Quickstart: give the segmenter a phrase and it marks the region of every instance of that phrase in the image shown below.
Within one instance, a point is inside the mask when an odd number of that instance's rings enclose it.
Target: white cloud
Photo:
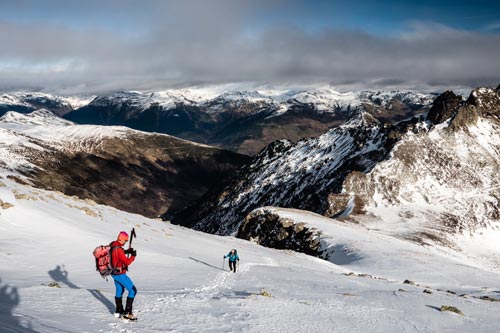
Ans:
[[[100,2],[90,2],[84,23],[40,22],[0,21],[0,75],[3,79],[0,85],[0,89],[35,89],[53,90],[82,88],[88,92],[122,89],[150,89],[199,83],[216,83],[249,81],[281,84],[294,83],[330,82],[355,86],[375,84],[461,85],[472,86],[497,83],[500,54],[500,35],[458,30],[437,24],[421,22],[413,24],[410,31],[404,34],[382,37],[359,31],[345,31],[326,30],[307,32],[296,26],[272,26],[265,30],[248,30],[249,17],[255,18],[257,6],[262,11],[262,2],[251,3],[219,0],[215,2],[193,1],[146,2],[143,8],[137,9],[133,2],[125,2],[113,12],[109,2],[97,15],[100,19],[93,25],[89,12],[97,10]],[[70,10],[84,10],[81,5],[73,3]],[[104,14],[110,14],[107,23],[100,20]],[[62,3],[52,1],[54,8]],[[132,15],[134,8],[139,14]]]

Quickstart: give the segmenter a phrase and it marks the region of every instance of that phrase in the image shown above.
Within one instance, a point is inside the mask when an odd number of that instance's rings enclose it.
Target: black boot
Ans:
[[[134,299],[135,298],[131,298],[127,297],[125,310],[122,317],[125,319],[133,321],[137,320],[137,318],[133,315],[132,310],[132,306]]]
[[[122,301],[122,298],[116,297],[115,298],[115,306],[116,304],[115,314],[114,312],[115,317],[120,317],[124,312]]]

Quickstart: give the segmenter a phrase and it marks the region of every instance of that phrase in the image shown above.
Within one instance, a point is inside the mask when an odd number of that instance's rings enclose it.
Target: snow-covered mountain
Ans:
[[[352,114],[363,110],[369,112],[382,121],[397,121],[424,112],[431,105],[434,95],[408,91],[372,92],[351,92],[341,93],[328,88],[285,90],[238,90],[200,89],[169,90],[156,92],[122,92],[97,97],[87,105],[65,115],[66,119],[82,124],[113,125],[122,125],[144,131],[165,133],[186,139],[218,146],[248,154],[254,154],[276,139],[287,139],[295,141],[305,137],[315,137],[350,118]]]
[[[498,242],[487,238],[463,240],[471,251],[468,255],[450,250],[422,246],[386,234],[373,228],[336,221],[303,211],[265,208],[272,213],[292,221],[323,230],[322,246],[335,254],[327,261],[290,251],[273,250],[240,239],[210,235],[136,215],[130,214],[102,205],[20,184],[9,179],[9,172],[1,169],[0,198],[0,331],[26,333],[81,332],[321,332],[496,332],[500,323],[499,280],[498,267],[491,273],[491,264],[498,259]],[[134,226],[138,237],[132,241],[138,255],[128,273],[139,290],[133,306],[138,322],[128,324],[114,317],[114,283],[101,278],[96,271],[92,252],[95,246],[109,243],[122,230],[129,231]],[[241,260],[236,274],[227,271],[222,258],[231,248],[236,248]],[[486,253],[487,248],[496,252]]]
[[[319,137],[294,143],[282,139],[266,149],[227,187],[210,195],[216,203],[194,207],[207,218],[204,225],[220,233],[238,232],[239,238],[213,235],[137,215],[61,193],[69,188],[116,199],[137,199],[144,208],[152,204],[147,200],[161,192],[153,186],[164,183],[152,169],[161,170],[162,177],[172,178],[184,174],[175,166],[192,166],[204,159],[208,162],[186,172],[195,181],[177,190],[184,193],[187,187],[207,188],[206,179],[213,177],[201,171],[227,158],[226,175],[234,172],[237,155],[163,135],[140,132],[123,127],[78,125],[41,110],[25,115],[9,111],[0,120],[0,310],[0,332],[320,332],[496,332],[500,323],[500,270],[499,171],[500,89],[481,88],[474,91],[465,103],[450,92],[436,100],[429,113],[394,125],[381,123],[367,112]],[[110,243],[121,230],[136,229],[137,237],[132,241],[138,255],[129,272],[139,292],[133,306],[139,321],[129,324],[113,317],[114,284],[99,277],[91,251],[98,245]],[[228,272],[222,256],[235,247],[241,259],[237,274]],[[327,216],[308,211],[264,205],[308,207]],[[305,251],[306,244],[314,256],[292,251]],[[218,230],[212,216],[220,219]]]
[[[132,91],[118,92],[100,96],[60,96],[43,93],[5,93],[0,96],[0,116],[9,111],[27,113],[43,108],[76,123],[84,124],[125,126],[142,131],[164,133],[188,140],[217,146],[253,156],[268,144],[278,139],[287,139],[294,142],[307,137],[315,137],[350,118],[352,114],[361,111],[367,111],[380,120],[389,122],[398,121],[426,111],[432,102],[434,94],[406,91],[381,91],[337,92],[329,87],[290,89],[246,89],[242,87],[218,86],[199,88],[174,89],[148,92]]]
[[[192,202],[248,160],[246,156],[160,134],[141,132],[124,127],[110,126],[78,125],[61,118],[46,110],[39,110],[28,114],[9,112],[0,118],[0,169],[12,171],[11,177],[21,183],[28,183],[42,188],[60,191],[69,195],[74,195],[118,208],[127,211],[155,217],[170,207],[180,208]]]
[[[213,193],[195,206],[179,213],[173,221],[201,230],[221,234],[236,234],[250,211],[263,206],[275,206],[305,209],[327,216],[352,221],[397,237],[424,244],[430,243],[459,248],[460,244],[453,235],[488,233],[496,228],[500,217],[499,201],[500,195],[500,89],[480,88],[473,91],[465,103],[453,93],[446,93],[436,100],[428,115],[391,125],[381,123],[366,112],[317,138],[302,141],[296,144],[286,141],[276,142],[257,155],[251,165],[240,171],[240,175],[219,192]],[[433,120],[444,118],[442,123],[429,119],[431,114]]]
[[[18,93],[5,93],[0,95],[0,116],[9,111],[14,111],[22,113],[28,113],[42,108],[49,110],[55,114],[61,116],[70,112],[73,110],[88,104],[94,97],[63,96],[59,96],[43,93],[29,92],[20,92]]]
[[[223,105],[230,104],[234,106],[245,104],[266,104],[273,107],[276,113],[271,116],[278,115],[290,109],[295,104],[311,104],[318,112],[331,112],[352,110],[361,108],[363,104],[369,104],[383,108],[392,108],[391,104],[396,100],[417,109],[430,105],[435,95],[431,94],[411,91],[380,91],[338,92],[329,88],[300,89],[284,90],[241,90],[215,91],[209,88],[205,89],[176,89],[152,92],[126,91],[119,92],[104,96],[99,96],[90,101],[89,106],[114,106],[118,108],[124,105],[134,107],[135,112],[143,112],[155,105],[165,110],[174,109],[180,105],[195,106],[206,109],[208,113],[225,112]]]

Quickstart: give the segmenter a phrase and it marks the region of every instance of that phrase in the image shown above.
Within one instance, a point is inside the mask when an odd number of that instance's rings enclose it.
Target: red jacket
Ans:
[[[117,241],[113,241],[110,245],[112,248],[111,256],[112,260],[111,265],[115,268],[117,272],[113,274],[117,275],[124,274],[125,274],[127,270],[129,265],[135,260],[135,256],[131,256],[129,259],[125,254],[121,244]]]

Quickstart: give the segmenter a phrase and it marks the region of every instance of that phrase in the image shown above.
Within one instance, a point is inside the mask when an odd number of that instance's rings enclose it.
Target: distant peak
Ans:
[[[18,113],[14,111],[10,111],[5,114],[0,118],[0,122],[5,123],[15,124],[34,125],[56,125],[63,126],[74,125],[74,123],[70,122],[55,115],[51,112],[45,109],[40,109],[27,114]]]

